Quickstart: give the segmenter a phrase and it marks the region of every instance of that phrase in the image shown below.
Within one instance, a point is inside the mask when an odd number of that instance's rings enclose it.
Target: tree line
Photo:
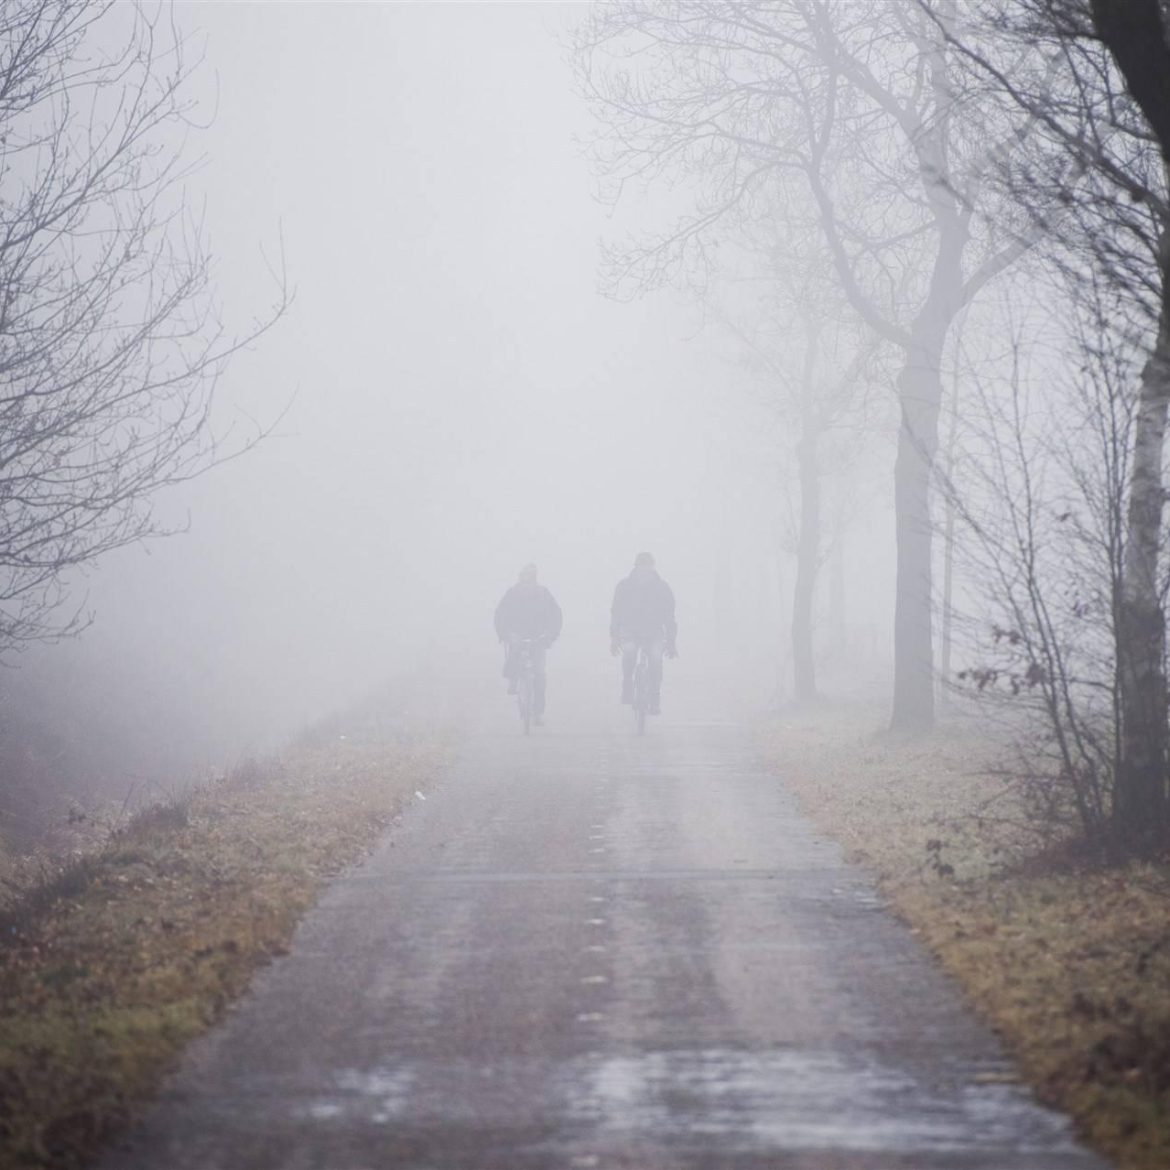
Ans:
[[[792,621],[795,694],[810,699],[817,691],[810,599],[823,555],[820,457],[828,427],[882,390],[898,414],[893,481],[896,570],[891,728],[911,733],[932,727],[941,683],[1007,696],[1035,716],[1037,790],[1109,857],[1152,856],[1170,847],[1166,636],[1165,435],[1170,379],[1170,243],[1166,173],[1170,152],[1170,7],[1162,0],[826,0],[622,2],[596,6],[576,29],[572,49],[579,89],[597,116],[591,151],[605,198],[620,202],[638,188],[667,188],[680,212],[658,232],[607,246],[603,264],[609,292],[627,297],[676,283],[709,300],[748,272],[767,290],[750,303],[735,297],[735,330],[760,362],[792,424],[801,504]],[[951,671],[952,618],[961,610],[974,619],[962,669]],[[936,575],[943,531],[943,589]]]

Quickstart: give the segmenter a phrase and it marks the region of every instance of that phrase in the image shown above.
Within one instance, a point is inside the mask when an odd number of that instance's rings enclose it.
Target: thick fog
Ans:
[[[218,389],[215,424],[225,455],[267,430],[258,448],[158,500],[158,518],[184,531],[104,558],[78,585],[92,622],[80,638],[18,657],[9,690],[43,696],[110,746],[107,768],[172,777],[267,748],[392,678],[426,669],[457,711],[510,727],[491,612],[524,563],[534,561],[565,612],[564,634],[550,657],[549,728],[618,719],[618,665],[608,656],[608,612],[613,586],[648,549],[677,595],[680,659],[667,665],[664,718],[721,719],[776,705],[786,698],[795,512],[790,424],[729,334],[693,298],[667,291],[624,304],[598,294],[598,241],[619,238],[658,214],[651,199],[632,199],[615,215],[600,203],[582,144],[591,116],[574,88],[564,36],[583,11],[570,5],[250,5],[178,3],[174,17],[203,63],[194,77],[205,129],[192,129],[188,152],[203,159],[186,184],[190,200],[201,206],[216,264],[216,286],[227,324],[241,331],[273,301],[282,269],[296,295],[284,318],[231,364]],[[837,606],[836,629],[852,631],[837,666],[856,684],[882,674],[891,603],[889,480],[892,440],[878,431],[873,475],[834,507],[846,513],[820,604]]]

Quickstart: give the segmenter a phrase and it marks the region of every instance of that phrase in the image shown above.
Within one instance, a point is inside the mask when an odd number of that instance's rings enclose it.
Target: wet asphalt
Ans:
[[[1012,1078],[1002,1052],[905,927],[882,908],[870,881],[802,818],[779,780],[754,761],[747,735],[730,727],[656,726],[643,740],[623,732],[480,735],[467,742],[457,773],[413,808],[365,864],[337,880],[302,925],[290,954],[265,970],[222,1025],[193,1046],[145,1122],[102,1163],[103,1170],[625,1170],[1058,1170],[1103,1170],[1106,1164],[1076,1145],[1065,1118],[1038,1106]]]

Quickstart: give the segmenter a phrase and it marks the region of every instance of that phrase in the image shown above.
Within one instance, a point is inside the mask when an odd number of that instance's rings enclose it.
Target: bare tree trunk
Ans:
[[[802,705],[816,699],[815,662],[813,644],[813,602],[819,566],[821,501],[819,476],[818,437],[814,425],[808,423],[797,446],[801,502],[797,557],[797,570],[793,598],[792,633],[795,700]]]
[[[900,431],[895,471],[896,592],[894,689],[891,729],[900,732],[916,732],[930,729],[934,718],[931,588],[931,537],[929,507],[929,464],[904,423]],[[904,404],[903,413],[910,413]]]
[[[930,508],[930,481],[936,448],[941,388],[942,335],[920,327],[909,350],[907,363],[899,376],[901,419],[895,469],[896,590],[894,691],[891,730],[910,734],[930,729],[934,719],[934,675],[932,617],[932,530]],[[946,321],[940,329],[945,336]]]
[[[953,622],[953,588],[955,513],[954,501],[948,498],[946,505],[946,517],[944,529],[942,611],[940,661],[939,677],[942,684],[939,695],[940,704],[945,710],[950,704],[950,696],[947,686],[950,681],[952,672]]]
[[[784,596],[785,576],[783,569],[785,558],[780,540],[777,534],[771,553],[770,562],[774,569],[772,576],[777,607],[777,636],[782,625],[784,614],[788,612],[787,602]],[[775,700],[778,707],[787,702],[789,670],[788,657],[788,646],[780,646],[780,653],[774,657],[775,677]]]
[[[800,517],[797,547],[797,570],[793,593],[792,628],[794,698],[799,705],[810,704],[816,697],[815,662],[813,639],[815,587],[820,566],[821,526],[821,505],[819,451],[821,424],[816,407],[816,381],[822,326],[817,321],[811,327],[806,338],[801,379],[800,434],[797,444],[798,477],[800,492]]]
[[[1158,588],[1158,564],[1162,541],[1162,518],[1165,499],[1162,470],[1170,384],[1170,232],[1164,224],[1159,245],[1161,303],[1157,339],[1141,376],[1126,526],[1126,539],[1116,637],[1121,716],[1119,769],[1115,779],[1113,812],[1114,832],[1125,853],[1153,854],[1170,843],[1170,797],[1167,787],[1167,683],[1165,671],[1166,620]],[[1110,51],[1125,78],[1129,93],[1143,112],[1158,142],[1164,168],[1170,165],[1170,10],[1156,0],[1089,0],[1095,30]]]
[[[944,451],[944,474],[946,486],[944,527],[943,532],[943,581],[941,601],[942,611],[941,617],[939,679],[939,703],[945,710],[950,704],[950,693],[948,689],[952,674],[953,628],[954,609],[953,604],[956,511],[954,492],[954,474],[958,424],[959,380],[956,357],[956,368],[953,373],[948,425]],[[960,338],[967,313],[964,307],[958,330]]]
[[[1170,837],[1170,794],[1167,787],[1167,683],[1165,669],[1166,620],[1159,589],[1158,567],[1165,496],[1162,469],[1170,386],[1170,232],[1164,232],[1161,243],[1162,304],[1156,344],[1141,374],[1126,525],[1126,542],[1116,636],[1121,715],[1120,769],[1115,781],[1113,820],[1119,842],[1126,852],[1149,856],[1165,847]]]
[[[839,530],[832,542],[830,557],[829,596],[829,626],[832,632],[832,645],[838,655],[843,655],[848,649],[847,620],[845,576],[844,534]]]

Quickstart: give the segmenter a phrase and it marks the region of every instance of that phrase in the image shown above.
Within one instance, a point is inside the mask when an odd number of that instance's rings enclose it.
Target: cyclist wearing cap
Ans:
[[[633,703],[633,680],[639,649],[645,645],[650,662],[649,683],[649,714],[659,714],[663,656],[676,657],[676,641],[675,600],[672,590],[656,571],[653,556],[646,551],[637,555],[632,572],[617,583],[612,602],[610,632],[611,654],[622,654],[623,679],[621,700],[625,705]]]
[[[518,643],[529,639],[533,641],[532,659],[534,672],[533,701],[533,716],[536,723],[543,723],[546,687],[545,652],[558,637],[562,626],[562,612],[550,591],[538,583],[536,566],[528,563],[520,572],[518,582],[506,591],[495,610],[494,621],[497,636],[505,647],[505,661],[502,674],[509,680],[508,694],[515,694],[517,689],[514,665]]]

